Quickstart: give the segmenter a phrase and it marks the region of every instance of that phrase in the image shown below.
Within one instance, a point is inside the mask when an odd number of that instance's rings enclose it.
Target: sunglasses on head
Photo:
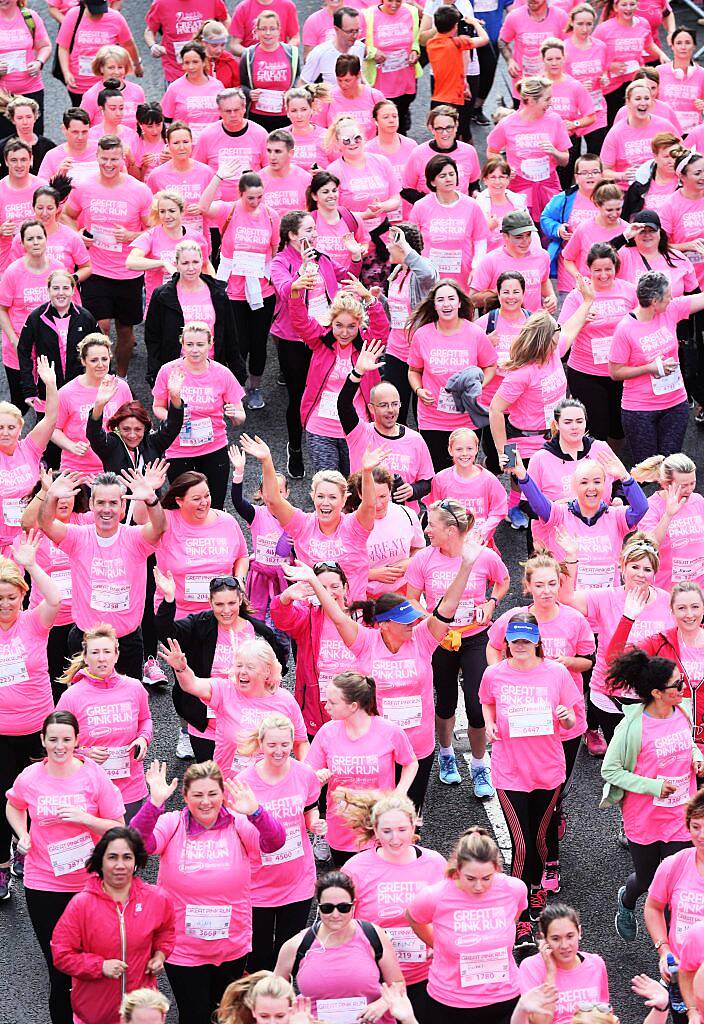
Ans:
[[[226,576],[218,576],[211,579],[209,586],[211,593],[224,588],[233,589],[241,591],[242,587],[240,581],[231,575]]]
[[[438,507],[442,509],[450,514],[454,520],[459,530],[461,525],[459,520],[450,503],[450,499],[444,499],[439,502]]]
[[[314,564],[313,568],[314,572],[319,572],[327,570],[338,571],[340,570],[340,564],[334,561],[322,561]]]
[[[342,914],[347,914],[351,912],[354,906],[354,902],[329,903],[328,902],[319,904],[319,910],[322,915],[330,915],[336,910]]]
[[[603,1002],[580,1002],[575,1005],[575,1010],[581,1012],[588,1012],[595,1010],[605,1013],[610,1013],[614,1011],[610,1004]]]

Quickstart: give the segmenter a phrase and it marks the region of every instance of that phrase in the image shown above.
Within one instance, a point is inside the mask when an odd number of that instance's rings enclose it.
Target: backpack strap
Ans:
[[[23,18],[27,28],[31,35],[33,43],[35,40],[35,36],[36,24],[32,12],[24,8],[20,8],[20,12]]]
[[[357,920],[374,953],[375,960],[378,966],[382,958],[384,952],[382,943],[376,928],[372,923],[365,920]]]
[[[221,240],[223,239],[235,212],[236,204],[237,203],[233,202],[231,209],[220,231]]]
[[[295,956],[291,972],[291,980],[294,990],[298,994],[297,976],[302,962],[317,937],[321,922],[317,921],[314,925],[307,930],[303,936]],[[357,920],[357,924],[361,927],[362,931],[373,950],[375,960],[378,966],[384,953],[382,942],[375,926],[370,922],[363,920]]]
[[[489,311],[485,333],[487,336],[495,332],[499,313],[500,311],[497,306]]]

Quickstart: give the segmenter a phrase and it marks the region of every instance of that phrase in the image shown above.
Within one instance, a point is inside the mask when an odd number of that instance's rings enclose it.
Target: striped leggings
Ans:
[[[512,850],[511,875],[522,879],[529,888],[540,884],[547,853],[546,835],[562,786],[555,789],[527,792],[503,790],[499,789],[497,793],[511,838]]]

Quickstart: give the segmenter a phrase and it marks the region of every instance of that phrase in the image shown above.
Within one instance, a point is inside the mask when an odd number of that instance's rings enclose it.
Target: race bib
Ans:
[[[409,696],[383,697],[381,712],[384,719],[393,723],[405,730],[420,726],[422,718],[422,701],[420,695],[407,695]]]
[[[402,303],[390,302],[389,305],[391,328],[400,330],[404,330],[408,317],[408,308]]]
[[[0,60],[6,65],[8,73],[15,72],[24,72],[27,68],[27,56],[26,51],[10,51],[0,54]]]
[[[236,773],[240,772],[249,767],[253,762],[253,758],[249,756],[240,753],[236,751],[232,759],[231,770]]]
[[[189,40],[184,40],[182,41],[174,41],[173,45],[174,53],[176,61],[180,64],[182,60],[181,52]]]
[[[248,252],[243,250],[235,253],[232,258],[231,265],[231,273],[240,276],[261,278],[265,276],[265,253]]]
[[[60,596],[62,601],[72,599],[72,576],[71,569],[55,570],[51,574],[51,579],[59,587]]]
[[[612,586],[614,581],[614,567],[607,564],[584,564],[580,563],[578,570],[578,587],[585,589],[597,589]]]
[[[90,607],[95,610],[105,612],[116,612],[128,610],[130,598],[130,585],[121,583],[94,581],[91,590]]]
[[[414,933],[410,927],[395,927],[385,929],[393,945],[400,963],[424,963],[428,958],[428,949],[424,942]]]
[[[17,660],[0,664],[0,687],[10,686],[27,682],[29,678],[26,666],[24,660],[19,659]]]
[[[461,271],[462,259],[462,250],[448,250],[431,248],[428,254],[428,259],[440,274],[459,274]]]
[[[298,859],[304,856],[303,841],[300,826],[296,825],[286,827],[286,839],[282,848],[276,851],[269,853],[261,852],[261,857],[262,863],[267,865],[284,863]]]
[[[455,613],[453,625],[466,625],[474,621],[475,617],[475,602],[473,598],[462,598]]]
[[[653,802],[654,806],[673,807],[682,806],[688,802],[690,797],[690,786],[691,776],[688,772],[686,775],[667,778],[663,781],[671,782],[676,787],[675,791],[666,797],[654,797]]]
[[[409,66],[409,53],[405,50],[396,50],[385,52],[386,59],[384,63],[379,69],[383,72],[389,72],[403,70]]]
[[[514,738],[534,737],[554,734],[554,727],[552,710],[550,706],[541,704],[514,709],[509,709],[507,713],[509,728],[509,737]]]
[[[673,582],[677,582],[689,580],[696,580],[702,575],[704,568],[701,557],[695,557],[673,556],[672,561],[672,578]]]
[[[182,446],[196,446],[212,442],[214,437],[212,420],[208,417],[192,419],[182,427],[179,436],[179,441]]]
[[[555,403],[551,403],[544,404],[544,414],[545,426],[546,430],[551,428],[552,423],[554,419],[554,415]]]
[[[259,97],[256,102],[256,106],[259,111],[274,114],[280,114],[283,110],[283,103],[284,95],[281,91],[266,89],[261,89]]]
[[[356,1024],[359,1017],[364,1011],[367,1005],[366,999],[362,997],[350,997],[334,999],[316,999],[316,1019],[334,1024]]]
[[[498,0],[475,0],[473,7],[475,13],[486,13],[496,11],[498,8]]]
[[[596,111],[600,110],[604,105],[604,96],[602,90],[599,88],[595,88],[589,91],[589,93]]]
[[[321,395],[318,410],[318,414],[320,418],[334,420],[339,422],[339,416],[337,407],[338,395],[335,391],[324,390]]]
[[[191,937],[209,941],[228,938],[232,911],[232,906],[209,906],[187,905],[185,913],[185,935]]]
[[[460,981],[463,988],[494,984],[509,980],[509,972],[508,949],[503,948],[474,953],[460,953]]]
[[[270,536],[258,536],[256,542],[254,560],[264,565],[275,565],[280,564],[281,559],[276,553],[276,549],[277,539]]]
[[[185,578],[184,595],[186,600],[201,603],[208,603],[210,594],[209,586],[211,578],[211,574],[187,574]]]
[[[93,236],[93,245],[97,248],[106,251],[122,253],[122,244],[117,241],[114,232],[104,227],[92,225],[90,229]]]
[[[84,868],[86,860],[90,857],[94,848],[94,844],[90,835],[86,832],[71,838],[48,844],[47,850],[55,877],[59,877]]]
[[[325,294],[319,294],[312,298],[308,304],[308,311],[310,316],[322,325],[326,324],[329,320],[329,305]]]
[[[318,677],[319,695],[320,703],[324,703],[327,698],[327,690],[329,685],[332,680],[334,674],[331,672],[320,672]]]
[[[82,54],[78,56],[78,71],[80,76],[94,77],[92,69],[92,65],[95,55],[95,54]]]
[[[612,337],[600,337],[598,338],[592,338],[591,344],[593,361],[595,365],[603,365],[607,364],[612,341]]]
[[[101,765],[110,779],[125,779],[130,777],[130,750],[129,746],[120,746],[122,747],[110,748],[109,758]]]
[[[663,377],[651,377],[652,388],[654,395],[661,395],[675,392],[683,388],[683,380],[679,366],[673,373]]]
[[[549,179],[551,170],[549,157],[543,157],[527,158],[521,161],[520,166],[521,175],[529,181],[540,182]]]
[[[2,501],[2,511],[3,521],[5,525],[15,527],[21,526],[21,519],[26,506],[26,502],[24,498],[4,498]]]
[[[438,395],[437,406],[437,410],[446,414],[463,415],[456,407],[453,394],[449,392],[443,387],[441,387]]]

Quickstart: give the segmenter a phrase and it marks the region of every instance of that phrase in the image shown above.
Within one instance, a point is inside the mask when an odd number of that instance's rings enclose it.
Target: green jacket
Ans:
[[[656,797],[660,796],[663,778],[649,778],[635,774],[634,770],[642,744],[642,723],[645,706],[641,703],[623,706],[624,718],[616,728],[604,758],[601,773],[605,783],[600,808],[614,806],[622,801],[626,791]],[[701,762],[704,758],[692,738],[693,761]],[[684,700],[680,708],[691,722],[691,705],[689,700]]]
[[[364,78],[372,88],[375,84],[379,67],[374,60],[377,50],[373,42],[374,37],[373,32],[376,7],[368,7],[361,12],[365,21],[366,51],[363,69]],[[419,28],[420,24],[418,8],[414,5],[405,3],[401,6],[410,11],[412,22],[413,38],[411,50],[420,54]],[[420,78],[423,72],[419,61],[414,66],[416,79]]]

